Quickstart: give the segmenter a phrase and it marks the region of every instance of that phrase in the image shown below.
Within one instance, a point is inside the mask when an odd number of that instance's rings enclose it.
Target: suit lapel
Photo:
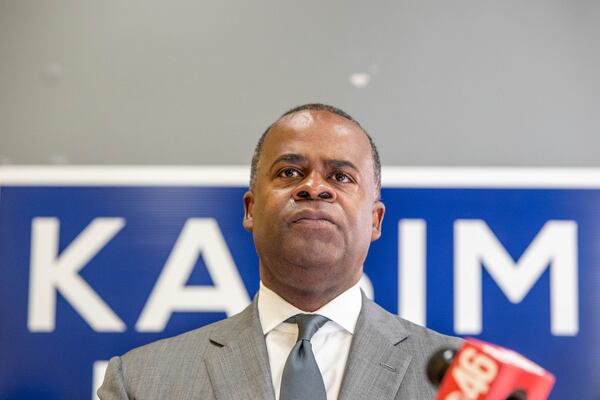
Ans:
[[[390,318],[386,312],[363,295],[363,303],[354,334],[339,397],[340,400],[377,399],[394,399],[412,358],[411,354],[404,350],[401,343],[408,336],[402,324],[398,320]]]
[[[215,349],[205,360],[215,395],[218,400],[251,400],[258,399],[275,400],[272,384],[266,346],[257,310],[257,299],[255,298],[252,304],[241,313],[222,324],[210,334],[210,339]]]

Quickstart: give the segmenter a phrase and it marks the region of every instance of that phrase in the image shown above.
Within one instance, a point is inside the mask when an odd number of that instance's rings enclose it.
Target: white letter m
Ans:
[[[459,334],[480,334],[482,330],[482,281],[481,270],[483,265],[510,301],[515,304],[521,302],[547,267],[550,269],[550,292],[551,330],[553,335],[575,336],[579,330],[578,311],[578,271],[577,248],[577,225],[575,221],[548,221],[533,240],[516,264],[483,220],[456,220],[454,228],[454,265],[455,331]]]

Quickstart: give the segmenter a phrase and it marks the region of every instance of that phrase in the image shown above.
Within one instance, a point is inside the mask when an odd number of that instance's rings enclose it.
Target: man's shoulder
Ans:
[[[205,326],[170,337],[161,339],[133,349],[124,354],[122,358],[129,359],[134,359],[140,357],[147,357],[155,354],[160,356],[164,353],[173,354],[179,352],[185,352],[188,348],[193,347],[200,351],[201,345],[209,340],[211,332],[226,320],[222,320]]]
[[[117,393],[137,398],[191,398],[191,392],[203,398],[212,398],[212,390],[209,384],[207,367],[203,360],[207,360],[220,348],[224,346],[243,331],[256,329],[256,325],[252,323],[255,313],[250,305],[246,310],[234,316],[176,336],[156,341],[134,349],[119,357],[114,357],[110,360],[103,385],[99,392],[109,399]]]
[[[202,357],[210,346],[215,346],[219,347],[219,343],[215,343],[211,341],[212,336],[219,337],[221,332],[226,332],[233,336],[238,331],[247,327],[244,323],[245,319],[242,312],[233,316],[190,331],[185,332],[175,336],[158,340],[142,346],[132,349],[122,356],[123,361],[130,364],[139,362],[144,363],[151,363],[158,360],[162,363],[169,360],[178,360]]]

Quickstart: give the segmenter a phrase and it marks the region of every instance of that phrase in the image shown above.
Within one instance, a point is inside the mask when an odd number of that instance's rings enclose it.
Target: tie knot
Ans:
[[[296,323],[299,329],[297,341],[306,340],[310,341],[312,337],[318,329],[324,325],[329,319],[321,315],[315,314],[298,314],[285,321],[287,322]]]

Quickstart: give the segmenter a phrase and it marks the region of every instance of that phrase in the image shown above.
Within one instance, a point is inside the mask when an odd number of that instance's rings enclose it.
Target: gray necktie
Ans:
[[[315,359],[310,341],[315,332],[330,319],[323,316],[314,314],[299,314],[290,318],[285,322],[297,323],[299,331],[297,342],[291,351],[287,359],[283,372],[279,400],[302,400],[306,399],[315,400],[326,400],[326,392],[322,376]]]

